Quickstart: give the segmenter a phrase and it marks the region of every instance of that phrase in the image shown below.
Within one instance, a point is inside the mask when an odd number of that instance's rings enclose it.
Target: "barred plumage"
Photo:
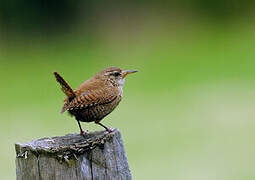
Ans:
[[[71,88],[60,75],[55,71],[54,74],[58,82],[61,84],[62,90],[67,96],[64,102],[65,102],[62,108],[61,113],[68,111],[71,115],[75,116],[76,120],[78,121],[81,133],[83,134],[83,130],[82,130],[79,121],[88,122],[94,122],[104,127],[107,131],[111,130],[99,122],[103,119],[103,118],[114,110],[121,100],[122,96],[122,89],[125,79],[125,75],[133,73],[138,71],[134,71],[136,70],[130,71],[124,71],[119,68],[111,67],[112,68],[107,68],[101,71],[91,78],[83,83],[74,91]]]
[[[72,89],[64,79],[56,72],[54,72],[55,77],[57,81],[61,86],[62,91],[66,94],[67,97],[71,98],[75,97],[75,94],[73,90]]]

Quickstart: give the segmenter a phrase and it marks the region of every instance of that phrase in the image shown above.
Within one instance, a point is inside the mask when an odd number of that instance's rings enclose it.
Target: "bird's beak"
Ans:
[[[125,77],[126,75],[138,72],[138,70],[127,70],[122,72],[122,77]]]

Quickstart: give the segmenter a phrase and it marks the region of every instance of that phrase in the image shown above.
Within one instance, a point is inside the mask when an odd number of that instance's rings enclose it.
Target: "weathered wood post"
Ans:
[[[132,179],[120,132],[116,129],[111,133],[107,133],[104,131],[99,131],[87,134],[84,137],[78,134],[70,134],[63,136],[48,138],[44,138],[32,141],[28,143],[16,143],[15,145],[17,157],[16,158],[16,172],[17,180],[130,180]]]

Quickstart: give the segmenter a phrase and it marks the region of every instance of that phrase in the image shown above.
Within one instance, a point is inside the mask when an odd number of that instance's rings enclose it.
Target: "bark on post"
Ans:
[[[63,136],[47,138],[44,138],[32,141],[28,143],[15,143],[16,155],[16,172],[17,180],[109,180],[130,180],[132,179],[120,132],[116,129],[111,133],[107,133],[104,131],[99,131],[88,134],[84,137],[78,134],[70,134]]]

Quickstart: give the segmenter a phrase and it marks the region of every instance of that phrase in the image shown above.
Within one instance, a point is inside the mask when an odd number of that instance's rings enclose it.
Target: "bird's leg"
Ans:
[[[114,131],[112,130],[101,123],[96,121],[95,122],[95,123],[105,128],[107,132],[111,133],[112,132]]]
[[[85,131],[83,131],[79,120],[77,120],[80,130],[80,134],[83,135],[85,134]]]

